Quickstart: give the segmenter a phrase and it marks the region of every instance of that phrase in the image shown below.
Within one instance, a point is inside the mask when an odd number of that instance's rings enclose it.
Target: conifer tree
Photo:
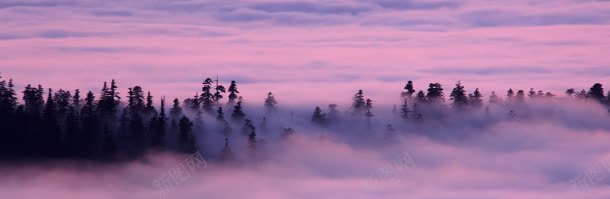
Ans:
[[[483,104],[482,94],[479,91],[477,87],[474,92],[471,94],[469,94],[469,104],[473,106],[475,108],[481,108]]]
[[[533,98],[537,97],[536,93],[533,88],[530,88],[530,91],[528,93],[528,97]]]
[[[519,102],[524,102],[525,98],[525,94],[523,90],[518,90],[516,96],[516,101]]]
[[[450,95],[450,100],[453,101],[453,106],[456,108],[460,109],[465,107],[468,103],[468,99],[465,93],[464,86],[461,85],[461,82],[458,81],[456,84],[455,88],[452,91]]]
[[[202,107],[204,111],[208,112],[212,112],[213,110],[214,100],[214,96],[211,92],[212,86],[213,81],[209,78],[206,78],[203,83],[201,98],[202,102]]]
[[[353,99],[352,107],[355,113],[360,113],[366,110],[366,104],[362,89],[361,91],[360,89],[354,96]]]
[[[160,113],[157,115],[155,110],[155,114],[151,120],[150,124],[151,128],[152,138],[151,142],[153,147],[161,148],[165,146],[165,142],[166,132],[165,134],[167,117],[165,113],[165,99],[163,96],[161,99],[160,109]]]
[[[339,116],[340,114],[338,110],[337,109],[338,104],[330,104],[328,105],[329,111],[328,116],[327,118],[329,122],[335,122],[339,121]]]
[[[427,91],[426,97],[428,102],[436,103],[440,103],[444,102],[444,97],[442,85],[439,83],[430,83]]]
[[[411,112],[408,107],[407,99],[404,99],[404,102],[402,106],[401,107],[401,117],[404,119],[408,119],[409,117],[410,112]]]
[[[326,119],[326,114],[322,112],[322,110],[317,106],[316,106],[313,113],[311,121],[315,124],[319,125],[323,125],[325,123]]]
[[[427,102],[427,100],[426,96],[423,91],[420,90],[417,94],[416,97],[416,102],[419,103],[423,103]]]
[[[244,121],[244,125],[242,127],[242,132],[244,135],[248,135],[253,131],[255,130],[255,127],[250,119],[245,119]]]
[[[173,105],[171,109],[170,110],[170,116],[173,120],[173,118],[178,118],[182,116],[182,107],[180,105],[178,97],[173,100]]]
[[[277,102],[272,92],[268,92],[267,97],[265,100],[265,103],[264,103],[266,110],[267,113],[272,113],[275,109],[275,105],[276,107]]]
[[[228,97],[228,103],[229,105],[233,105],[234,104],[236,99],[238,98],[237,93],[239,93],[238,89],[237,91],[236,81],[232,80],[234,81],[231,81],[231,85],[229,86],[228,91],[230,93]]]
[[[513,90],[512,89],[511,87],[507,92],[507,99],[508,101],[512,101],[514,96],[515,96],[515,94]]]
[[[490,104],[494,104],[500,102],[500,99],[495,92],[496,91],[492,91],[491,95],[489,97],[489,102]]]
[[[48,88],[48,95],[43,113],[43,124],[42,131],[40,137],[41,141],[40,145],[42,150],[48,154],[45,155],[50,155],[56,157],[60,155],[61,149],[61,130],[58,124],[57,113],[57,106],[55,101],[53,98],[53,94],[52,89]]]
[[[413,88],[413,83],[410,79],[407,84],[406,84],[404,88],[407,91],[403,92],[403,96],[408,96],[409,98],[412,97],[413,93],[415,93],[414,86]]]
[[[234,121],[238,121],[243,119],[245,116],[245,114],[242,109],[242,102],[240,101],[238,101],[236,105],[234,107],[231,117]]]
[[[605,104],[606,101],[606,97],[604,95],[604,90],[601,83],[595,83],[589,90],[587,93],[587,96],[603,104]]]
[[[567,96],[572,97],[576,92],[574,88],[570,88],[566,90],[565,93]]]
[[[193,153],[197,151],[198,149],[196,142],[196,140],[192,130],[193,124],[186,116],[182,116],[182,117],[179,122],[180,136],[180,147],[183,152],[189,153]]]
[[[216,117],[218,121],[224,121],[224,113],[222,107],[219,107],[217,111],[217,117]]]
[[[146,100],[146,104],[144,109],[144,113],[147,117],[151,117],[149,116],[153,115],[157,114],[157,110],[155,108],[153,104],[153,96],[152,96],[150,91],[147,92]]]
[[[214,97],[214,102],[218,105],[220,100],[223,98],[222,93],[225,93],[226,91],[224,86],[218,84],[218,80],[217,78],[216,83]]]
[[[229,162],[234,161],[235,157],[234,158],[234,154],[230,147],[228,138],[225,138],[225,143],[223,149],[222,149],[220,157],[221,161],[226,163]]]

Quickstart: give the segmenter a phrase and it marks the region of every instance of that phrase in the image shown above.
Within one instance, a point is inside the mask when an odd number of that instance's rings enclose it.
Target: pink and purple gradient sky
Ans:
[[[0,71],[5,78],[13,78],[20,89],[28,83],[41,84],[46,87],[91,90],[97,93],[103,82],[115,78],[122,90],[139,84],[157,96],[189,97],[200,89],[202,79],[218,75],[222,81],[237,80],[246,98],[261,100],[270,89],[281,99],[290,99],[294,102],[333,102],[346,99],[360,87],[372,95],[395,95],[407,80],[414,80],[418,90],[434,80],[443,83],[448,89],[458,80],[463,81],[469,91],[479,86],[487,95],[492,90],[504,92],[510,87],[527,90],[531,87],[558,93],[569,87],[586,88],[596,82],[609,84],[610,68],[610,0],[523,0],[503,1],[487,0],[433,1],[411,0],[381,0],[297,1],[285,0],[255,1],[251,0],[227,1],[103,0],[2,0],[0,4]],[[314,95],[321,87],[342,97],[330,99],[326,96]]]

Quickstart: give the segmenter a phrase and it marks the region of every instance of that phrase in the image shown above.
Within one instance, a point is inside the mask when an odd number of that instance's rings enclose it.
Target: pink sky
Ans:
[[[457,80],[463,81],[468,92],[479,86],[487,96],[492,89],[502,93],[510,87],[527,90],[531,87],[560,93],[568,87],[587,88],[595,82],[608,84],[610,41],[610,1],[532,1],[520,0],[505,2],[474,0],[450,1],[412,1],[384,0],[376,1],[344,0],[331,3],[324,1],[299,1],[277,0],[264,2],[247,0],[227,2],[201,1],[120,1],[73,0],[57,1],[36,0],[18,1],[10,0],[0,2],[0,16],[3,26],[0,36],[0,72],[7,78],[14,78],[20,89],[28,83],[41,84],[46,87],[91,90],[97,93],[103,82],[115,78],[122,90],[139,84],[157,96],[189,97],[199,90],[203,79],[219,75],[222,81],[237,80],[245,98],[261,100],[268,91],[274,91],[279,98],[299,103],[340,103],[360,88],[377,97],[377,101],[392,103],[394,99],[379,97],[396,95],[407,80],[414,80],[418,91],[430,82],[440,82],[449,90]],[[333,97],[315,95],[323,86],[328,93],[340,95]]]

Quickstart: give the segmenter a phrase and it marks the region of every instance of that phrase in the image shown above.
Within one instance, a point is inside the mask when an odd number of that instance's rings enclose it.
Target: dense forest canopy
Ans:
[[[180,153],[202,152],[204,156],[221,161],[233,161],[234,155],[231,146],[241,145],[251,156],[260,156],[259,152],[265,146],[265,139],[288,139],[298,132],[296,121],[307,121],[306,124],[333,133],[355,132],[361,129],[372,132],[381,129],[381,140],[390,141],[400,132],[407,132],[426,124],[447,125],[449,118],[469,115],[487,119],[480,126],[502,120],[515,120],[537,114],[527,108],[527,103],[548,100],[560,100],[564,103],[593,102],[599,104],[599,108],[610,111],[610,92],[605,94],[602,84],[596,83],[587,90],[567,89],[562,96],[532,88],[527,91],[509,89],[504,96],[494,90],[486,99],[477,87],[469,94],[462,82],[457,82],[453,88],[444,88],[440,83],[430,83],[427,88],[417,88],[413,81],[407,81],[403,91],[397,91],[397,101],[397,105],[390,109],[377,108],[373,99],[368,98],[363,90],[354,91],[350,107],[340,109],[337,104],[313,107],[311,112],[303,113],[279,109],[276,94],[269,92],[260,106],[246,107],[235,80],[226,89],[219,81],[208,78],[203,81],[201,91],[195,93],[193,97],[185,99],[167,99],[146,91],[143,87],[119,88],[118,83],[113,80],[103,83],[100,93],[45,88],[41,85],[28,85],[20,91],[14,86],[13,79],[0,79],[0,154],[3,160],[58,159],[80,159],[110,161],[130,160],[141,157],[150,150],[169,151]],[[213,145],[223,149],[217,151],[206,145]],[[245,142],[231,143],[231,140],[244,140]],[[23,98],[17,98],[19,92]]]

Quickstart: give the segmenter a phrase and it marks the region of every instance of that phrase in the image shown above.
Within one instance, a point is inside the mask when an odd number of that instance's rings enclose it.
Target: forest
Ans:
[[[238,145],[253,155],[264,148],[265,142],[260,135],[288,139],[299,131],[289,122],[280,122],[272,128],[269,123],[287,118],[302,117],[300,121],[332,133],[352,128],[368,129],[373,132],[381,128],[380,141],[392,140],[395,134],[424,125],[442,125],[447,122],[447,118],[471,115],[496,119],[486,122],[527,119],[527,104],[543,100],[560,100],[567,103],[587,101],[599,104],[610,113],[610,91],[605,96],[602,84],[596,83],[587,90],[568,89],[560,96],[532,88],[528,91],[508,89],[504,94],[492,92],[486,99],[478,88],[469,94],[461,82],[457,82],[446,97],[442,84],[429,82],[428,87],[417,91],[413,81],[408,81],[394,97],[401,101],[389,109],[375,108],[372,99],[366,97],[363,90],[354,91],[350,108],[340,110],[337,104],[329,104],[327,110],[323,110],[324,106],[313,107],[309,113],[296,114],[292,111],[279,111],[275,95],[270,91],[261,106],[246,107],[235,80],[226,87],[208,77],[203,81],[201,90],[192,97],[185,99],[155,97],[140,86],[120,90],[116,81],[104,82],[98,95],[90,91],[85,92],[46,88],[41,85],[27,85],[21,92],[20,100],[12,79],[0,79],[0,161],[54,160],[62,159],[110,162],[138,159],[151,151],[163,151],[179,153],[192,153],[200,151],[208,158],[219,161],[232,161],[236,156],[230,147]],[[210,150],[206,143],[221,146],[222,150]],[[391,115],[391,120],[386,117],[376,120],[377,115]],[[359,139],[373,139],[368,135],[360,135]],[[263,111],[251,111],[264,106]],[[230,142],[237,139],[246,142]]]

